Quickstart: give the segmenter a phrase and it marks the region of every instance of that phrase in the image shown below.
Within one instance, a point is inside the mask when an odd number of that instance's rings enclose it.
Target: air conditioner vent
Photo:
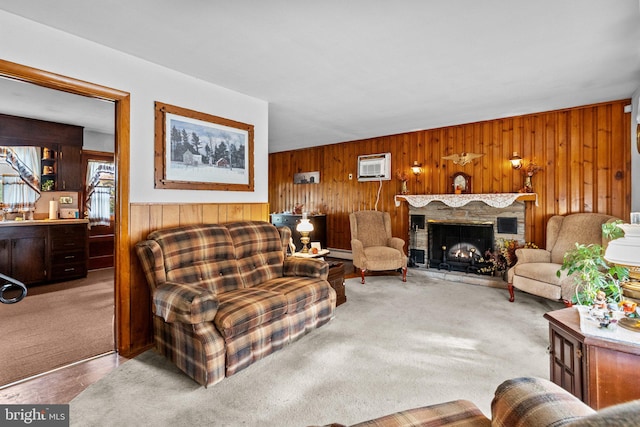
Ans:
[[[364,155],[358,157],[358,181],[366,181],[391,180],[391,153],[382,153],[384,154]]]

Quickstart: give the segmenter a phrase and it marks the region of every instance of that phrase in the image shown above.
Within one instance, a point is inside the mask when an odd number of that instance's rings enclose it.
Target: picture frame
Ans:
[[[294,173],[294,184],[320,184],[320,171],[313,171],[315,172],[310,172]]]
[[[254,191],[254,126],[252,125],[155,101],[155,120],[154,187],[160,189],[211,190],[226,191]]]
[[[450,187],[452,193],[467,194],[471,193],[471,176],[463,172],[456,172],[451,177],[451,183]]]

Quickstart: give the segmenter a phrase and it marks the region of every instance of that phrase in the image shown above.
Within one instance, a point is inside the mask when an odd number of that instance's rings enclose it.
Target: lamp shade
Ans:
[[[513,154],[511,158],[509,159],[514,169],[520,169],[522,166],[522,159],[518,154],[518,152],[513,152]]]
[[[636,279],[640,279],[640,224],[617,224],[625,233],[624,237],[612,240],[608,245],[604,256],[605,260],[614,264],[620,265],[629,269],[630,276]]]
[[[416,175],[420,175],[422,171],[422,164],[417,161],[414,161],[412,167],[411,166],[412,172]]]
[[[306,219],[302,218],[296,227],[297,232],[310,232],[314,230],[313,224],[311,224],[309,219]]]

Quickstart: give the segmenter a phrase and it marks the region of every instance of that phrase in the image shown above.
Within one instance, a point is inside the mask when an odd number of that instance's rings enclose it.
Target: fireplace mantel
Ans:
[[[471,202],[478,201],[483,202],[492,207],[501,208],[508,207],[516,201],[533,201],[538,206],[537,193],[487,193],[485,194],[436,194],[414,195],[395,195],[395,206],[399,207],[402,200],[406,201],[409,205],[419,208],[423,207],[434,201],[439,201],[451,207],[461,207]]]

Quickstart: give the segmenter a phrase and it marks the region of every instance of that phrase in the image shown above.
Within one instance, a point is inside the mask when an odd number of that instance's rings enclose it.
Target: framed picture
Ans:
[[[458,194],[466,194],[471,193],[471,176],[463,172],[456,172],[451,177],[451,192]]]
[[[254,129],[253,125],[243,123],[155,101],[155,188],[172,189],[239,191],[254,191]]]
[[[294,184],[320,184],[320,171],[316,171],[312,172],[296,173],[294,175]]]

